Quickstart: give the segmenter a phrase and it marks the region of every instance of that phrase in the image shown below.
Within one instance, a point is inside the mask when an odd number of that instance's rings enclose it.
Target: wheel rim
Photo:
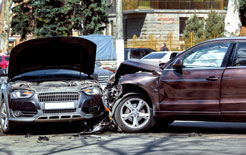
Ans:
[[[6,104],[4,103],[2,103],[0,109],[0,120],[1,126],[3,131],[6,131],[8,128],[8,124],[7,111]]]
[[[123,103],[123,106],[121,107],[121,111],[120,113],[121,119],[126,126],[132,128],[136,129],[144,127],[150,120],[150,108],[148,104],[142,99],[138,98],[132,98]]]

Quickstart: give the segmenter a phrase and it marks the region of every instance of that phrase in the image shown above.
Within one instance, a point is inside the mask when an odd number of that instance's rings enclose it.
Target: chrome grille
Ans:
[[[78,101],[79,99],[79,93],[77,92],[50,92],[48,93],[40,93],[38,96],[39,101],[42,102],[52,102],[67,101]]]
[[[43,113],[48,114],[61,113],[72,113],[76,112],[76,109],[63,109],[59,110],[43,110]]]

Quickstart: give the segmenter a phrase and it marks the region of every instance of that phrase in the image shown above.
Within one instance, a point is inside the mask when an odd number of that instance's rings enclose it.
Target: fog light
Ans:
[[[13,115],[16,117],[20,117],[22,114],[22,112],[18,110],[14,110],[16,111],[13,111]]]

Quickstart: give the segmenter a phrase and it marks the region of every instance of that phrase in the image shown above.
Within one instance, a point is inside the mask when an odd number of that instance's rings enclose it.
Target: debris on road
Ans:
[[[197,137],[197,136],[201,137],[203,135],[199,133],[191,132],[193,133],[189,133],[188,136],[189,137]]]
[[[49,138],[46,136],[39,136],[38,139],[38,141],[49,141]]]

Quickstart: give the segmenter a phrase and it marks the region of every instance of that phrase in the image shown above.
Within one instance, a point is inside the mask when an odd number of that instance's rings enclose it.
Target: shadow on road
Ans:
[[[196,133],[208,133],[214,134],[212,133],[229,134],[245,134],[246,132],[246,123],[237,123],[215,122],[209,122],[181,121],[175,121],[175,122],[168,126],[162,128],[157,126],[148,131],[150,133],[169,133],[174,134],[191,133],[195,132]],[[40,124],[30,124],[22,125],[17,127],[13,134],[16,135],[25,135],[27,134],[36,135],[61,134],[74,133],[78,133],[85,130],[85,128],[82,123],[42,123]],[[0,133],[0,137],[1,136],[5,135],[1,132]]]
[[[150,132],[159,133],[165,132],[166,133],[190,133],[194,132],[199,133],[209,133],[214,134],[212,133],[231,134],[245,134],[246,132],[246,123],[237,123],[219,122],[210,122],[188,121],[175,121],[175,122],[168,126],[163,128],[158,127],[158,126],[153,128]]]

